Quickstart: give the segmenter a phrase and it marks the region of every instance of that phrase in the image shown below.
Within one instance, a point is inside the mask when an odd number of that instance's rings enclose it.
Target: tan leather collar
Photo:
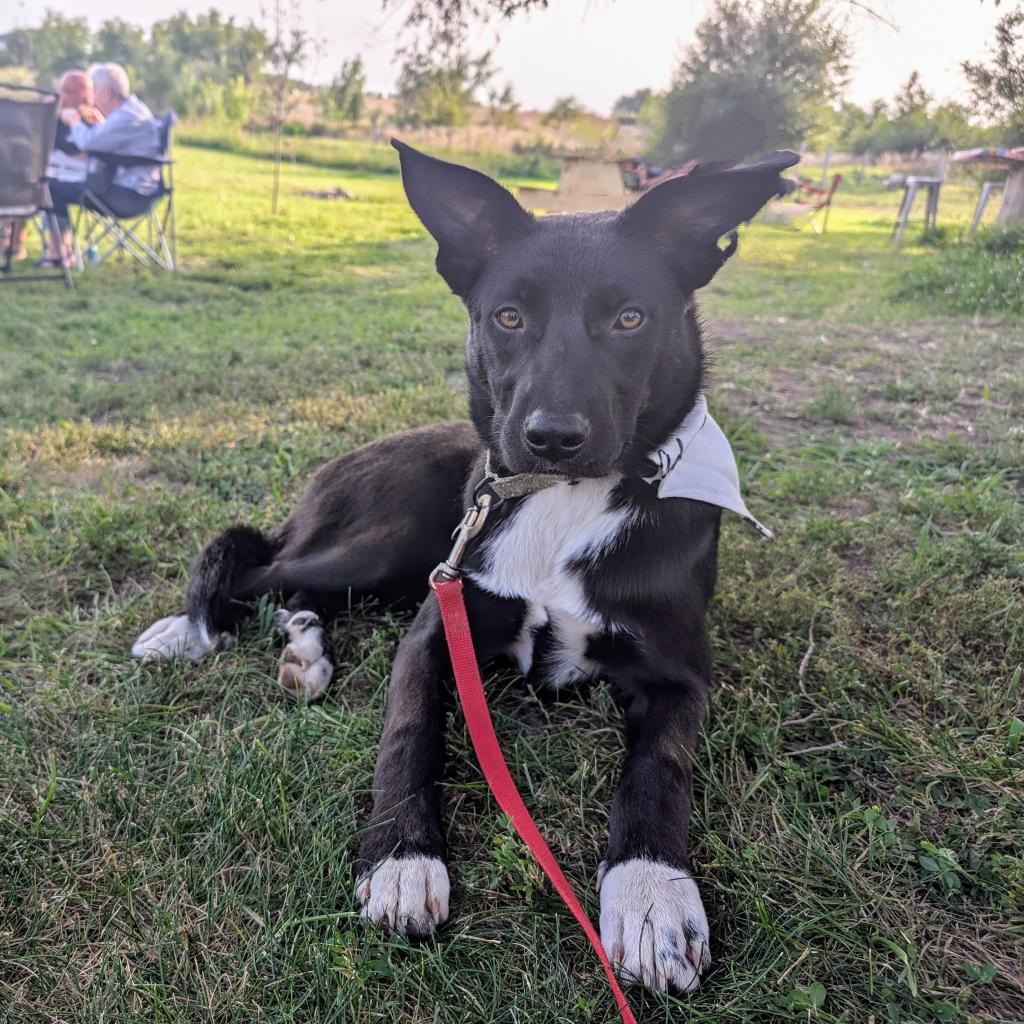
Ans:
[[[523,473],[503,477],[498,475],[493,466],[490,449],[486,454],[485,475],[485,484],[497,497],[503,500],[526,496],[560,483],[567,482],[570,478],[564,475],[549,473]]]

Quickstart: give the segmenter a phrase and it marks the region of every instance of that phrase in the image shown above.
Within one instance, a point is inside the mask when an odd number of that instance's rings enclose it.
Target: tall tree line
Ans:
[[[272,48],[272,41],[261,27],[251,22],[241,23],[213,9],[193,17],[184,12],[155,23],[148,32],[119,18],[105,21],[93,32],[85,18],[72,18],[48,9],[39,25],[15,30],[0,39],[0,66],[28,68],[38,85],[51,88],[62,72],[100,61],[113,61],[126,66],[136,91],[155,109],[170,107],[185,115],[221,114],[241,120],[249,115],[254,91]]]

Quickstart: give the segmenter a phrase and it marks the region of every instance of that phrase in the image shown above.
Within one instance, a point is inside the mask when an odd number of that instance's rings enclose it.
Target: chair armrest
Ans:
[[[86,151],[88,156],[114,167],[165,166],[173,164],[173,159],[163,156],[150,157],[134,155],[118,154],[90,150]]]

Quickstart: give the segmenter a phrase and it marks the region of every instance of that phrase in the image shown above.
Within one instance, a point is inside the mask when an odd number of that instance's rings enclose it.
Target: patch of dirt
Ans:
[[[99,494],[111,491],[118,494],[123,493],[129,484],[143,488],[163,487],[174,493],[179,493],[186,487],[182,483],[168,478],[153,468],[146,457],[133,455],[104,458],[92,457],[71,468],[52,465],[39,466],[33,472],[37,481],[44,486],[52,486],[73,491],[87,491]]]
[[[833,518],[839,520],[852,520],[864,517],[875,511],[878,506],[876,501],[862,496],[850,496],[830,501],[825,505],[833,514]]]
[[[301,196],[323,200],[348,200],[354,198],[351,194],[339,186],[323,190],[302,190]]]
[[[445,387],[459,394],[464,394],[468,393],[468,385],[466,379],[465,372],[461,369],[454,371],[450,371],[445,374],[444,381]]]
[[[1024,359],[1024,327],[1003,321],[924,320],[890,325],[836,324],[779,317],[719,321],[710,331],[713,391],[723,392],[735,411],[749,418],[772,444],[805,444],[838,431],[857,441],[888,440],[898,443],[927,437],[944,438],[955,432],[969,443],[985,439],[992,429],[1019,416],[1013,399],[1020,391],[1015,369]],[[766,373],[762,363],[744,380],[742,355],[729,353],[733,345],[775,349],[779,355]],[[828,390],[835,394],[842,415],[830,416],[828,408],[814,409]],[[722,369],[728,361],[735,365],[734,380]],[[950,386],[961,378],[958,395],[950,395]]]
[[[88,375],[99,380],[123,383],[131,382],[149,370],[149,364],[141,361],[130,361],[115,364],[88,368]]]

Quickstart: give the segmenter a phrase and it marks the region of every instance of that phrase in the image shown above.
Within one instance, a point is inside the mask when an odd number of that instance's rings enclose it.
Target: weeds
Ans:
[[[899,281],[893,292],[898,299],[932,300],[940,311],[964,315],[1003,315],[1024,316],[1024,231],[986,232],[971,243],[950,244],[944,239],[936,240],[937,252],[915,264]]]

